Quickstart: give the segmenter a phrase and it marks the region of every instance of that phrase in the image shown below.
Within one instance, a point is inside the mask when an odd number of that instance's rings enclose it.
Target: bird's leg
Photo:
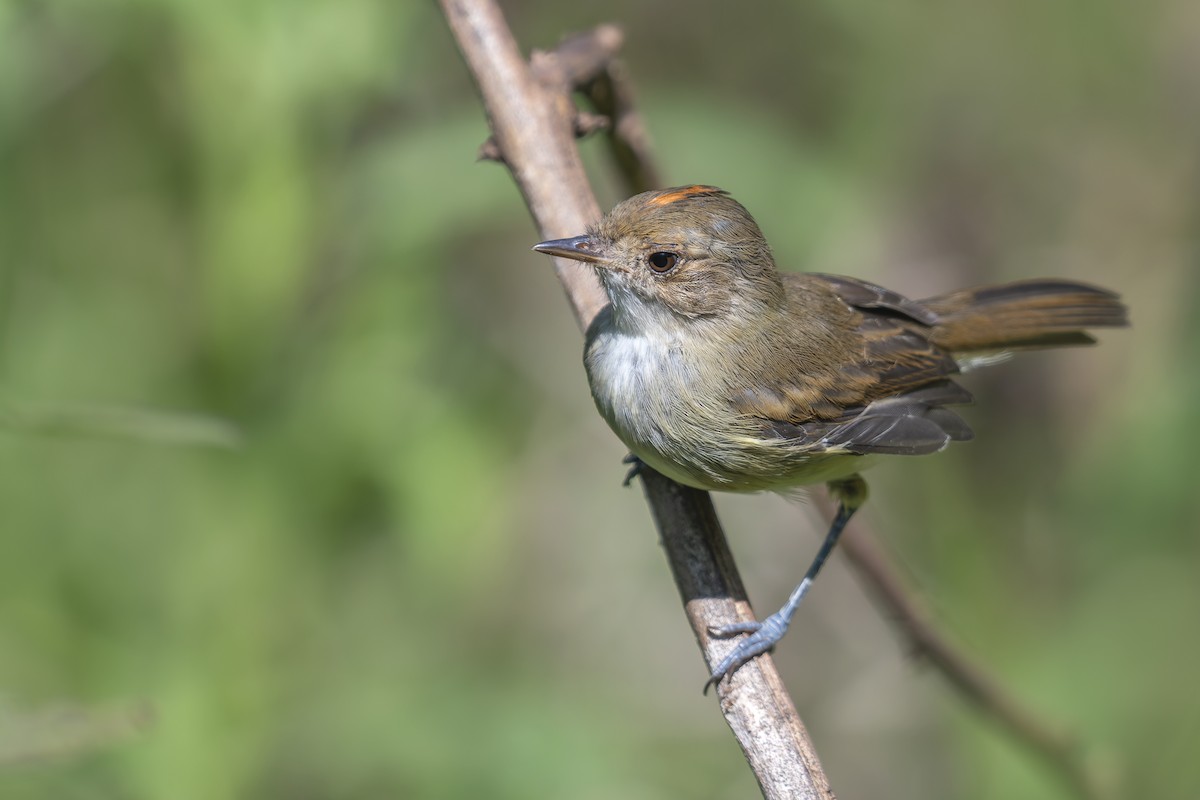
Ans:
[[[725,638],[744,633],[751,634],[739,642],[714,668],[704,688],[705,692],[723,678],[730,675],[746,662],[763,653],[770,651],[785,634],[798,607],[835,546],[846,524],[867,498],[867,485],[859,475],[828,483],[829,492],[839,501],[839,507],[821,546],[805,575],[782,608],[761,622],[742,622],[709,628],[709,635],[719,638]]]
[[[645,466],[643,461],[638,456],[631,452],[622,459],[622,463],[631,465],[630,466],[622,482],[622,487],[629,487],[633,480],[640,475],[642,470]]]

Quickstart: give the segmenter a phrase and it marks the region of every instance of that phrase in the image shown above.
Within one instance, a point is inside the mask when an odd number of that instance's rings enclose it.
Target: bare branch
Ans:
[[[611,58],[621,40],[611,25],[592,31],[592,43],[572,38],[553,54],[535,55],[533,68],[525,64],[494,0],[441,0],[442,9],[482,94],[498,153],[511,171],[544,238],[576,235],[600,215],[573,141],[575,112],[569,94],[570,88]],[[731,642],[708,639],[708,626],[753,618],[708,494],[684,488],[646,468],[642,476],[647,496],[692,626],[708,664],[716,664]],[[832,799],[832,795],[814,749],[771,660],[763,656],[718,685],[721,708],[767,798]],[[592,272],[561,261],[555,266],[580,325],[585,327],[606,302]]]
[[[587,84],[605,72],[624,44],[624,34],[617,25],[603,24],[589,31],[568,35],[550,51],[534,50],[531,55],[530,66],[536,76],[545,82],[569,89]]]
[[[608,129],[611,124],[608,117],[602,115],[583,111],[576,113],[572,123],[573,130],[576,138],[583,139],[599,131]],[[503,164],[505,160],[499,146],[494,137],[489,136],[480,146],[477,152],[477,161],[490,161]]]
[[[570,122],[575,110],[560,78],[536,77],[523,59],[498,7],[487,0],[441,0],[444,14],[481,92],[495,142],[544,237],[554,238],[577,234],[599,216],[599,208],[589,186],[573,138]],[[580,324],[584,327],[607,302],[594,274],[562,259],[556,259],[555,269]]]

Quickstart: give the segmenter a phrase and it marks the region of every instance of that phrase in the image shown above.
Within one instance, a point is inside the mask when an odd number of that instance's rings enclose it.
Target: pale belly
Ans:
[[[634,455],[660,473],[682,484],[709,491],[756,492],[765,491],[789,494],[794,490],[809,486],[845,479],[873,465],[876,456],[818,454],[809,456],[803,463],[796,463],[797,459],[788,459],[776,469],[762,469],[750,470],[725,468],[714,471],[684,460],[677,461],[657,450],[623,440]]]
[[[708,490],[744,492],[769,491],[785,492],[798,487],[842,479],[865,469],[873,458],[843,453],[831,453],[765,434],[760,423],[737,414],[731,405],[713,397],[704,398],[703,392],[711,387],[702,370],[669,343],[607,331],[599,333],[589,341],[585,361],[596,407],[632,453],[653,469],[685,485]]]

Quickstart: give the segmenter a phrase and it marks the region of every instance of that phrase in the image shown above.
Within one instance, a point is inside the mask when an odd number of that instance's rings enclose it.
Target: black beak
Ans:
[[[587,235],[581,235],[576,237],[545,241],[533,246],[533,250],[538,252],[583,262],[597,263],[603,260],[603,256],[597,243]]]

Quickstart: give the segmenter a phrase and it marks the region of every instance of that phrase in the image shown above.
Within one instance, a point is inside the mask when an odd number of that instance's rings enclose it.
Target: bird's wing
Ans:
[[[940,320],[939,315],[923,304],[909,299],[898,293],[876,284],[856,278],[820,273],[808,273],[805,277],[822,282],[847,304],[855,308],[869,311],[886,312],[901,316],[930,327],[936,325]]]
[[[847,409],[843,419],[832,421],[813,419],[803,422],[763,418],[764,431],[777,438],[793,441],[806,451],[863,455],[876,453],[899,455],[921,455],[940,451],[951,441],[969,440],[974,436],[968,424],[944,405],[971,402],[971,394],[952,381],[943,380],[906,393],[874,401],[865,406]]]
[[[970,393],[949,379],[959,371],[954,357],[931,342],[927,334],[939,317],[920,304],[872,283],[836,276],[809,274],[786,277],[790,289],[807,292],[829,292],[842,302],[848,314],[846,332],[858,342],[839,363],[826,365],[805,374],[795,387],[768,390],[747,390],[739,399],[738,411],[762,420],[765,432],[815,451],[861,454],[878,453],[915,455],[936,452],[953,440],[969,440],[973,434],[965,422],[945,406],[972,402]]]

